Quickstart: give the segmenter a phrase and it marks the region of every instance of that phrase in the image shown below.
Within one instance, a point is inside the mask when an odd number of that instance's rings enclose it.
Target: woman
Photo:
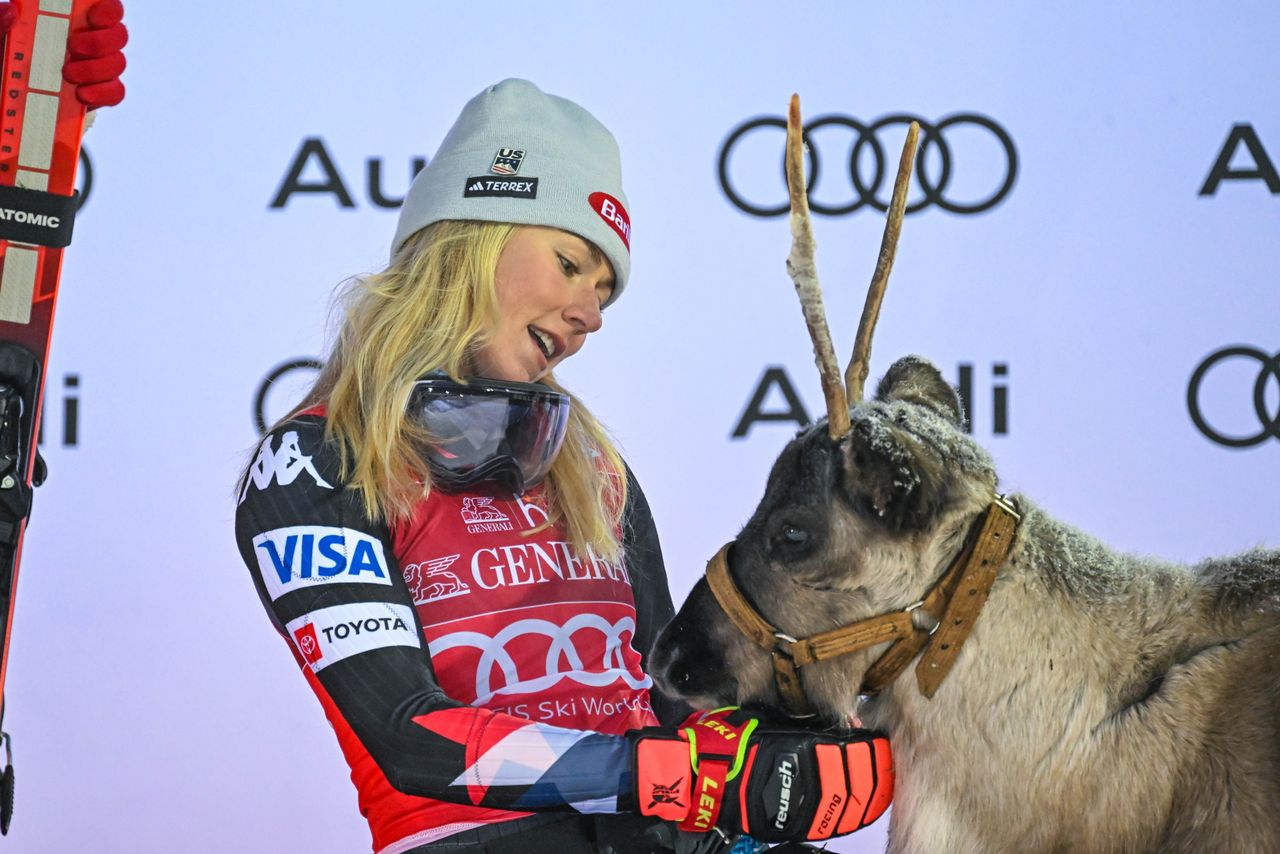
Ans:
[[[764,838],[806,838],[823,818],[815,812],[835,788],[815,744],[863,744],[862,734],[836,738],[758,729],[756,719],[736,710],[704,715],[684,729],[669,728],[689,712],[653,690],[643,656],[673,612],[656,533],[643,495],[598,421],[553,379],[554,367],[577,352],[628,282],[630,227],[615,141],[584,109],[521,80],[506,80],[470,100],[431,163],[416,178],[403,206],[388,268],[359,281],[345,303],[345,321],[325,368],[301,407],[267,435],[243,480],[237,517],[237,539],[261,597],[336,729],[378,852],[487,851],[711,850],[749,825]],[[848,779],[846,751],[835,750],[838,776]]]

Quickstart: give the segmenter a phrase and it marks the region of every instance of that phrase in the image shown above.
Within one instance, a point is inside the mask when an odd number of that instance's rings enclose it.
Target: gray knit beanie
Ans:
[[[629,274],[630,223],[626,197],[622,189],[618,148],[612,134],[584,109],[566,99],[544,93],[532,83],[518,79],[508,79],[489,87],[469,101],[428,165],[416,176],[403,203],[392,247],[392,257],[415,231],[440,220],[478,220],[553,227],[572,232],[598,246],[612,265],[615,285],[609,304],[620,296]]]

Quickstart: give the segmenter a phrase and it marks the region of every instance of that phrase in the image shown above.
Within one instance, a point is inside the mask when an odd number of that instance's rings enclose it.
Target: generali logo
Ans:
[[[408,565],[404,568],[403,575],[412,594],[415,605],[463,595],[471,593],[471,587],[448,568],[459,559],[460,554],[456,554]]]
[[[514,530],[514,526],[509,517],[498,508],[493,506],[494,497],[465,497],[460,511],[461,517],[470,533],[488,533]]]

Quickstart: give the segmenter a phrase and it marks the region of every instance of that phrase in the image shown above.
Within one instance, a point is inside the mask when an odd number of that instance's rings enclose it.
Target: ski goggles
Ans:
[[[570,403],[568,396],[542,385],[474,377],[461,384],[443,375],[432,375],[417,382],[411,394],[408,409],[409,416],[428,433],[428,446],[423,449],[435,487],[454,493],[485,481],[494,481],[519,495],[543,480],[563,444],[569,419]]]

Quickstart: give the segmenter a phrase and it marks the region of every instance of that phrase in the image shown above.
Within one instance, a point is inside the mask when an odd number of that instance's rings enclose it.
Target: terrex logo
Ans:
[[[261,576],[272,600],[303,586],[336,582],[390,585],[382,543],[372,536],[352,529],[314,526],[294,526],[267,531],[253,538]]]
[[[591,193],[588,199],[590,206],[617,233],[629,251],[631,226],[628,214],[621,202],[609,194],[601,192]]]
[[[484,197],[508,197],[515,198],[536,199],[539,179],[534,177],[517,180],[500,180],[485,176],[474,176],[466,179],[463,198]]]

